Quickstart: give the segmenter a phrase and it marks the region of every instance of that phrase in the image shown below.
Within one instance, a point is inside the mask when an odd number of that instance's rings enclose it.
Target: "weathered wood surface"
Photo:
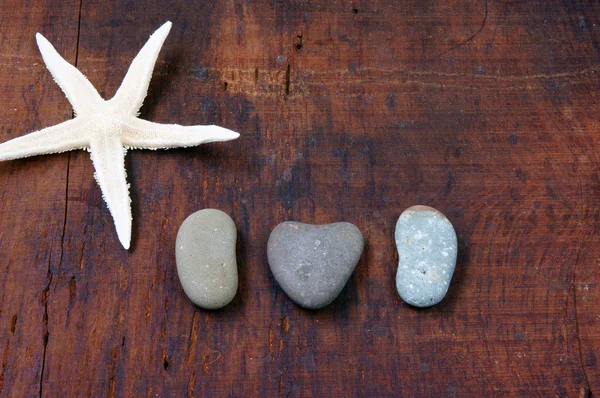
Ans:
[[[405,396],[589,396],[600,389],[600,290],[599,285],[600,173],[599,76],[600,5],[584,1],[334,1],[121,1],[4,0],[0,4],[0,137],[2,141],[72,117],[71,107],[46,70],[36,47],[34,33],[40,31],[108,97],[114,94],[128,66],[151,32],[170,19],[174,25],[160,55],[142,115],[150,120],[188,124],[218,124],[242,133],[238,141],[182,150],[129,152],[127,159],[134,217],[132,250],[123,251],[95,180],[88,153],[82,151],[0,163],[0,395],[5,396],[356,396],[400,395]],[[269,273],[265,247],[271,228],[285,219],[319,224],[344,220],[356,223],[366,236],[366,250],[355,274],[337,300],[323,311],[306,312],[288,300]],[[416,203],[438,207],[455,225],[460,241],[459,262],[447,300],[429,310],[412,309],[400,300],[393,285],[397,262],[393,238],[394,223],[403,209]],[[232,304],[220,311],[202,311],[186,299],[178,280],[173,256],[177,228],[189,213],[207,206],[229,212],[239,228],[240,292]]]

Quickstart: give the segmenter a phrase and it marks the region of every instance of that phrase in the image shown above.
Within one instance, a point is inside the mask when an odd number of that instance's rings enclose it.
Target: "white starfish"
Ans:
[[[156,59],[164,41],[171,28],[171,22],[167,22],[152,35],[133,61],[120,87],[112,99],[105,101],[82,73],[76,68],[64,60],[41,34],[36,35],[38,46],[47,67],[73,107],[76,117],[67,121],[0,144],[0,161],[85,148],[90,152],[95,169],[95,176],[115,223],[118,238],[125,249],[129,249],[132,224],[131,209],[124,160],[127,149],[163,149],[194,146],[209,142],[227,141],[239,137],[238,133],[216,126],[186,126],[154,123],[137,118],[138,112],[146,95]]]

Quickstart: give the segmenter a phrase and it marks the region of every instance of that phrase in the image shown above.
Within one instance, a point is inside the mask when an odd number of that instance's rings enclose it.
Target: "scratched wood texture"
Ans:
[[[43,33],[67,60],[77,65],[106,98],[114,94],[132,58],[154,30],[168,19],[174,24],[158,60],[142,116],[153,121],[187,124],[218,124],[242,133],[238,141],[170,151],[131,151],[126,158],[134,219],[132,249],[126,252],[118,242],[112,220],[94,180],[88,152],[81,151],[0,163],[0,396],[43,396],[531,396],[590,397],[600,389],[600,281],[600,175],[599,74],[600,6],[597,2],[564,0],[518,2],[503,0],[392,1],[197,1],[2,0],[0,6],[0,139],[4,141],[72,117],[72,109],[44,66],[35,44],[35,31]],[[289,301],[270,274],[265,255],[269,231],[284,219],[323,224],[342,220],[355,223],[366,237],[365,251],[356,271],[337,300],[324,310],[309,313]],[[399,213],[412,204],[431,204],[449,216],[459,236],[459,260],[450,290],[444,302],[428,310],[411,309],[398,298],[394,282],[397,260],[392,234]],[[173,248],[179,224],[191,213],[202,208],[219,208],[230,214],[238,226],[239,293],[233,302],[221,311],[202,311],[186,299],[177,277]]]

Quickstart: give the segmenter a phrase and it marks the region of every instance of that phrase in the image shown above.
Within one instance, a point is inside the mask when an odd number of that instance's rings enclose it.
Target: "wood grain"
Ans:
[[[131,151],[126,157],[135,220],[131,251],[122,250],[96,182],[88,153],[82,151],[1,163],[0,172],[0,396],[532,396],[589,397],[600,388],[600,313],[599,266],[600,190],[598,129],[600,9],[594,2],[564,1],[383,1],[143,1],[21,2],[10,0],[0,4],[0,121],[0,139],[4,140],[71,118],[71,107],[44,68],[33,35],[38,30],[108,98],[114,94],[135,54],[153,31],[168,19],[174,23],[158,61],[141,116],[154,121],[187,124],[218,124],[243,134],[236,142],[167,151]],[[366,238],[365,253],[347,286],[332,306],[317,312],[304,311],[289,300],[271,277],[266,259],[266,244],[270,230],[285,219],[318,224],[345,220],[357,224]],[[425,311],[412,308],[400,301],[394,286],[397,257],[392,237],[395,223],[402,210],[417,203],[436,207],[452,221],[459,236],[459,258],[451,289],[443,303]],[[239,293],[233,303],[220,311],[202,311],[185,298],[175,270],[174,243],[179,224],[191,213],[202,208],[218,208],[230,214],[238,226]]]

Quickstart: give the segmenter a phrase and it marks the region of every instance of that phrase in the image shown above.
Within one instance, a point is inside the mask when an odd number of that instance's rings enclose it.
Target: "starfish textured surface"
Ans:
[[[75,117],[67,121],[0,144],[0,161],[86,148],[90,153],[95,169],[95,176],[114,221],[119,240],[125,249],[129,249],[131,237],[132,221],[129,188],[126,178],[124,159],[127,149],[164,149],[195,146],[203,143],[233,140],[239,137],[239,133],[217,126],[184,126],[173,124],[159,124],[140,119],[137,116],[147,92],[153,69],[160,50],[171,28],[171,22],[167,22],[152,35],[132,62],[120,87],[112,99],[105,101],[83,74],[75,67],[64,60],[47,40],[40,33],[36,35],[38,46],[46,66],[73,106]]]

